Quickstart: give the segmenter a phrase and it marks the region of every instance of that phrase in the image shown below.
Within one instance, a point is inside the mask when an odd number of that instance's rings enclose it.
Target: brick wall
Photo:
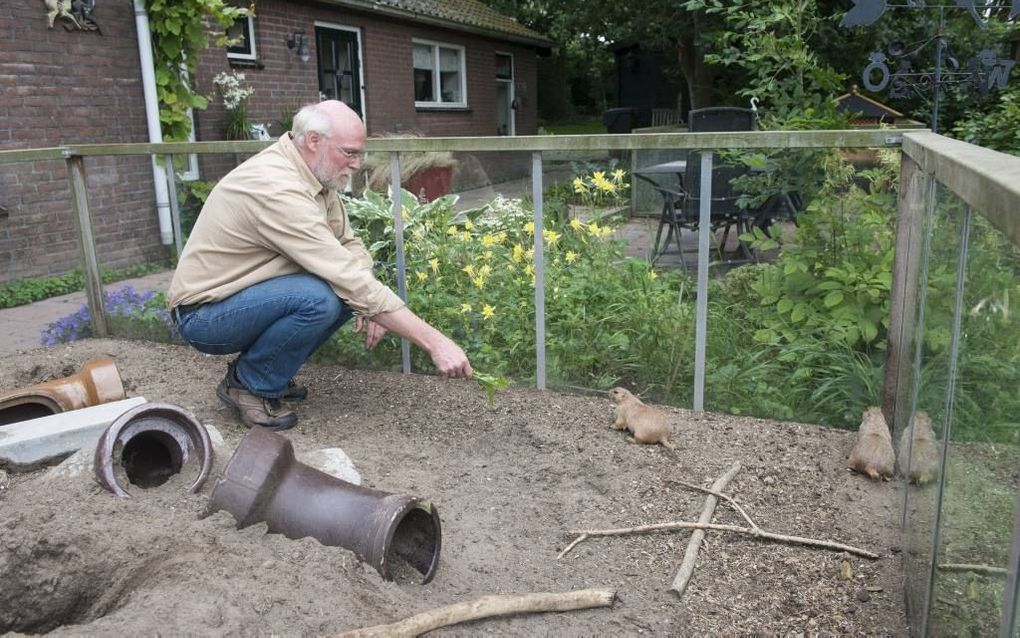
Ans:
[[[130,1],[99,3],[95,14],[103,33],[64,30],[59,19],[52,30],[47,28],[45,4],[34,2],[6,2],[0,20],[0,149],[38,148],[73,143],[115,143],[148,141],[133,11]],[[0,164],[0,214],[0,281],[62,273],[81,263],[66,167],[63,161]],[[86,161],[89,195],[99,259],[102,266],[119,267],[168,257],[160,241],[148,158],[91,158]]]
[[[360,29],[366,120],[370,135],[398,132],[413,132],[431,136],[459,135],[493,135],[496,130],[496,105],[495,56],[496,51],[514,54],[517,90],[521,106],[517,113],[517,134],[534,134],[536,130],[535,49],[435,27],[391,19],[329,6],[272,0],[261,0],[257,6],[258,16],[255,22],[258,65],[228,60],[225,51],[211,49],[199,60],[198,89],[213,94],[212,79],[217,73],[231,69],[245,73],[245,81],[256,91],[249,101],[249,120],[270,124],[270,132],[275,136],[282,132],[281,115],[307,103],[319,100],[314,32],[316,21]],[[468,109],[441,111],[415,109],[413,95],[412,38],[422,38],[466,47]],[[224,139],[224,109],[217,99],[199,116],[199,139]],[[286,45],[286,40],[296,31],[304,31],[312,58],[305,64]]]
[[[311,3],[259,0],[256,27],[257,65],[231,63],[222,49],[210,49],[200,57],[195,89],[212,97],[208,111],[196,113],[196,135],[199,140],[223,140],[225,113],[211,80],[216,73],[232,69],[244,72],[255,93],[249,102],[249,120],[270,124],[271,135],[280,135],[283,116],[318,98],[314,29],[316,20],[360,29],[366,117],[370,134],[412,132],[430,136],[494,134],[496,127],[495,51],[514,54],[517,93],[521,107],[516,111],[518,135],[536,132],[535,49],[449,30]],[[95,14],[103,33],[64,29],[59,20],[52,30],[47,28],[45,4],[34,1],[6,3],[0,19],[0,149],[37,148],[64,144],[144,142],[148,140],[133,10],[129,1],[98,3]],[[80,259],[66,168],[62,161],[0,164],[0,281],[62,273],[79,265]],[[89,197],[100,264],[112,268],[165,259],[169,253],[160,243],[149,160],[141,157],[99,157],[87,159]],[[415,109],[413,96],[412,37],[465,46],[468,108],[449,111]],[[201,157],[202,179],[216,179],[245,157],[221,155]],[[313,58],[302,63],[285,42],[294,31],[304,31]]]

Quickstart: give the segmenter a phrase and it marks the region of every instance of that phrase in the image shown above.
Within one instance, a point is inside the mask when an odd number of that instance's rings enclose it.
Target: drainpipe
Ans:
[[[150,143],[162,143],[162,138],[151,43],[149,22],[144,0],[133,0],[138,38],[138,44],[147,124]],[[165,168],[151,156],[155,194],[161,241],[162,245],[172,245],[174,238],[171,224],[170,203]]]

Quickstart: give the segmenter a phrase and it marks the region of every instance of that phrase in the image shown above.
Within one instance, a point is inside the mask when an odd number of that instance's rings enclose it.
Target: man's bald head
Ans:
[[[291,132],[296,145],[303,148],[307,145],[307,133],[315,133],[325,138],[354,139],[365,137],[365,127],[357,113],[341,101],[335,100],[328,100],[307,105],[301,108],[294,117]]]
[[[327,188],[342,189],[353,171],[359,168],[365,144],[366,132],[364,125],[357,113],[340,101],[329,100],[303,107],[294,117],[291,133],[296,148],[315,177]]]

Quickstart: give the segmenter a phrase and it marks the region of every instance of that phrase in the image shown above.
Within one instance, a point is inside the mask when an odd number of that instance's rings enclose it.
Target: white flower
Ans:
[[[213,78],[213,82],[218,88],[223,98],[224,107],[229,110],[235,110],[255,92],[251,87],[243,86],[242,83],[245,79],[244,73],[230,72],[222,72],[218,74]]]

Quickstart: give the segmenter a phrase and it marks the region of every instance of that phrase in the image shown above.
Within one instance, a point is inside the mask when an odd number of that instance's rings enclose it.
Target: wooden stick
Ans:
[[[682,596],[693,572],[700,547],[705,535],[704,529],[696,529],[692,534],[687,546],[682,564],[672,584],[671,589],[676,592],[678,596]],[[718,493],[725,489],[733,478],[739,472],[741,465],[737,460],[728,471],[714,482],[711,488],[713,492]],[[707,498],[698,522],[704,524],[710,523],[714,515],[715,508],[718,502],[718,497],[711,493]]]
[[[945,571],[972,572],[987,575],[1004,576],[1008,575],[1008,570],[1004,568],[992,566],[976,564],[939,564],[937,569]]]
[[[844,551],[871,559],[879,559],[878,555],[866,550],[836,542],[789,535],[785,535],[731,525],[694,523],[679,521],[677,522],[652,524],[628,528],[622,528],[595,530],[568,530],[567,534],[586,534],[590,536],[604,536],[623,535],[656,531],[675,531],[680,529],[713,530],[725,531],[749,535],[755,537],[787,543],[821,547],[840,551]]]
[[[482,597],[470,602],[453,604],[428,611],[391,624],[373,626],[343,633],[337,638],[371,638],[380,637],[393,638],[414,637],[438,628],[479,619],[525,613],[562,611],[611,606],[616,596],[615,590],[603,589],[589,589],[562,593],[536,593],[520,595],[494,595]]]
[[[588,534],[581,534],[563,550],[561,552],[557,557],[557,560],[561,559],[564,556],[575,546],[587,538],[588,538]]]
[[[759,529],[758,525],[754,522],[740,505],[731,497],[723,493],[702,487],[679,480],[675,482],[686,487],[711,494],[724,499],[748,522],[752,529]]]

